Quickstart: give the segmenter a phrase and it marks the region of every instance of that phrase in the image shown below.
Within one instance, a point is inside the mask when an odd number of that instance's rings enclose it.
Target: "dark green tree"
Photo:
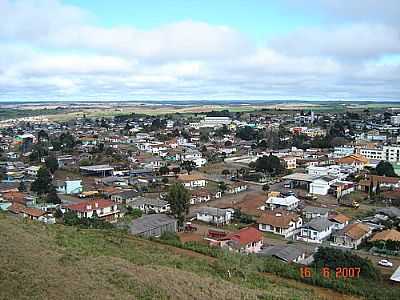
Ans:
[[[26,192],[27,190],[26,186],[24,181],[22,181],[19,183],[18,190],[20,192]]]
[[[258,158],[255,163],[255,167],[256,171],[273,174],[274,175],[280,174],[283,170],[284,169],[280,162],[279,158],[271,154],[271,155]]]
[[[171,185],[168,191],[167,197],[167,201],[169,202],[171,209],[171,213],[177,218],[179,227],[182,227],[184,223],[186,214],[188,214],[189,210],[189,205],[190,193],[183,185],[179,183],[174,183],[176,184]]]
[[[51,183],[52,178],[47,168],[43,167],[41,167],[38,172],[36,180],[32,183],[31,188],[32,191],[35,192],[40,195],[50,192],[52,186]]]
[[[52,173],[54,173],[59,167],[58,162],[54,155],[49,155],[51,156],[48,156],[45,162],[47,169]]]
[[[375,174],[380,176],[397,177],[397,175],[394,171],[394,169],[391,163],[387,161],[380,161],[375,170],[374,171]]]
[[[58,195],[55,188],[52,186],[50,191],[47,195],[46,198],[46,202],[49,203],[56,204],[60,204],[61,202],[61,200]]]
[[[187,171],[189,175],[191,172],[191,171],[195,169],[196,168],[196,164],[192,161],[183,161],[181,165],[181,167]]]

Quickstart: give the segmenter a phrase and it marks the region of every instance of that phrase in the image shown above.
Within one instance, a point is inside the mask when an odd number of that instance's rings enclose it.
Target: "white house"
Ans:
[[[264,208],[267,209],[273,210],[279,208],[281,208],[287,210],[293,210],[297,208],[300,202],[300,200],[294,196],[289,196],[287,197],[269,197],[266,202],[266,204]]]
[[[286,238],[291,236],[295,234],[299,229],[302,225],[302,218],[295,213],[287,211],[281,209],[277,209],[273,211],[264,211],[257,221],[258,227],[260,231],[270,232],[279,235],[283,236]]]
[[[300,229],[300,233],[297,239],[300,240],[312,243],[322,243],[322,241],[330,236],[332,232],[333,228],[333,223],[326,218],[320,217],[321,218],[316,218],[307,223]]]
[[[205,207],[201,209],[196,213],[196,218],[197,220],[216,225],[220,225],[229,224],[233,217],[234,211],[233,209],[222,209],[211,207]]]
[[[230,234],[225,238],[221,242],[221,247],[226,247],[230,250],[242,253],[257,253],[261,251],[263,244],[263,236],[260,231],[253,227],[248,227],[240,230],[236,232]]]
[[[190,189],[194,188],[205,187],[207,184],[207,180],[204,178],[200,176],[192,174],[181,174],[178,179],[185,187]]]
[[[26,174],[33,177],[36,177],[38,172],[40,168],[40,166],[31,166],[27,168],[26,167],[25,172]]]
[[[310,183],[309,188],[309,193],[313,194],[322,195],[327,195],[330,188],[332,184],[334,184],[338,179],[334,177],[330,176],[322,176],[316,178]]]
[[[67,205],[64,207],[67,211],[71,211],[76,213],[79,218],[92,218],[96,214],[101,219],[111,222],[116,221],[120,216],[120,211],[118,208],[116,203],[110,200],[102,199],[97,199],[93,200],[89,200],[78,203]]]
[[[128,205],[129,206],[133,208],[139,209],[143,212],[145,213],[149,213],[150,212],[159,214],[160,213],[165,213],[170,211],[170,205],[167,201],[159,199],[148,198],[142,197],[139,196],[130,201]]]

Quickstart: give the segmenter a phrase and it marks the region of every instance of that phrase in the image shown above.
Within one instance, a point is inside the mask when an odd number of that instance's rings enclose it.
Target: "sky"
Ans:
[[[348,100],[400,101],[400,0],[154,0],[141,1],[131,0],[98,1],[93,0],[0,0],[0,101],[56,101],[175,100]]]

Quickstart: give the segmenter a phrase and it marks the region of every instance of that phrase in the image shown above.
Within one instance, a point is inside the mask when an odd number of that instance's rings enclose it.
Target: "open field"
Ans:
[[[0,280],[2,284],[0,291],[0,299],[189,299],[340,299],[354,299],[337,293],[288,280],[267,277],[256,285],[235,276],[228,280],[219,272],[220,268],[214,259],[197,253],[127,236],[114,232],[91,230],[81,230],[60,225],[49,226],[20,221],[0,213]]]

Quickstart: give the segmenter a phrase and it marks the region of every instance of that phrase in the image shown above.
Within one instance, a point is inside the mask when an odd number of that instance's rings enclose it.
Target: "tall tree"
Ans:
[[[187,171],[189,175],[191,172],[191,171],[195,169],[196,168],[196,164],[192,161],[183,161],[181,165],[181,167]]]
[[[174,183],[176,184],[171,185],[168,191],[167,200],[171,207],[171,211],[173,215],[177,218],[179,227],[182,227],[184,223],[186,214],[188,214],[189,210],[189,205],[190,193],[183,185],[179,183]]]
[[[397,175],[394,171],[394,169],[391,163],[387,161],[380,161],[375,170],[375,173],[380,176],[397,177]]]
[[[38,172],[36,180],[32,183],[31,188],[32,191],[37,193],[41,195],[50,192],[52,186],[51,183],[52,178],[47,168],[43,167],[41,167]]]
[[[51,186],[50,191],[47,195],[46,200],[47,203],[58,204],[62,203],[58,195],[54,186]]]
[[[51,173],[54,173],[59,167],[58,162],[54,155],[51,155],[46,159],[46,163],[45,161],[46,166]]]
[[[255,163],[255,169],[262,172],[266,173],[277,174],[281,173],[283,170],[283,168],[279,159],[279,158],[271,154],[271,155],[258,158],[256,162]]]

